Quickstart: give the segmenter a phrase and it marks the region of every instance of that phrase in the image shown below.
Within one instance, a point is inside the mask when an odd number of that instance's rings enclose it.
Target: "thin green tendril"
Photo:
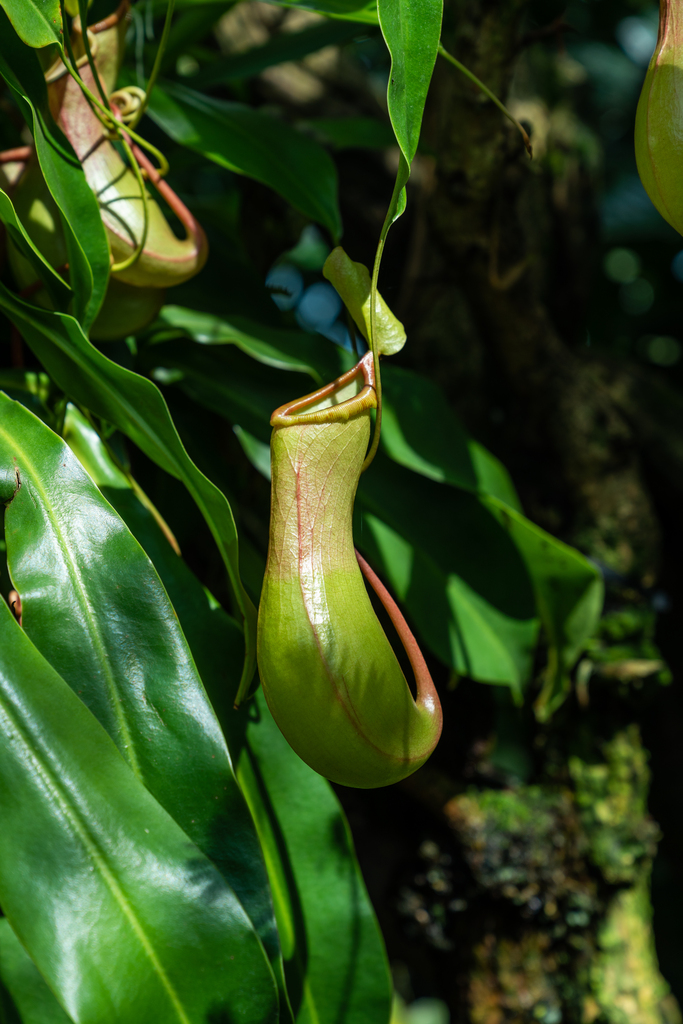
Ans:
[[[99,93],[106,108],[109,109],[109,102],[91,51],[87,23],[87,0],[79,0],[79,8],[81,27],[81,34],[88,63]]]
[[[372,442],[362,467],[362,472],[367,471],[375,456],[380,442],[382,415],[382,392],[381,375],[376,333],[376,313],[378,277],[385,243],[388,232],[393,222],[393,214],[397,207],[401,191],[404,186],[401,182],[401,167],[400,164],[388,211],[381,231],[373,267],[370,297],[371,304],[370,313],[370,343],[373,356],[373,364],[375,380],[375,389],[377,397],[377,408]]]
[[[505,106],[485,84],[459,61],[446,50],[440,42],[438,48],[438,53],[454,66],[466,77],[479,88],[481,92],[491,100],[521,133],[525,146],[530,157],[532,156],[532,149],[531,142],[527,133],[520,123],[510,112]]]
[[[175,5],[175,0],[169,0],[163,28],[152,71],[145,91],[146,93],[145,98],[136,113],[131,123],[134,128],[139,123],[147,108],[150,96],[152,92],[161,69],[161,65],[171,26],[171,22]]]
[[[61,55],[62,61],[66,70],[77,83],[94,114],[107,132],[115,139],[121,139],[121,124],[113,115],[109,107],[104,105],[89,89],[80,75],[69,35],[65,32],[66,54],[62,48]],[[160,177],[164,177],[169,171],[168,161],[161,151],[142,137],[132,128],[126,125],[126,131],[130,138],[156,158]],[[60,7],[64,19],[64,0],[60,0]]]

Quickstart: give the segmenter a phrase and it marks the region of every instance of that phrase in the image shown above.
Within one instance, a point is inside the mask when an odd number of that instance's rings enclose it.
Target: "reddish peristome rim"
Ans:
[[[281,427],[309,423],[346,422],[352,417],[376,407],[377,402],[372,352],[368,351],[354,367],[329,384],[312,393],[280,407],[273,412],[270,422],[273,427]],[[306,413],[306,408],[344,388],[359,377],[363,379],[364,385],[358,395],[330,408]]]

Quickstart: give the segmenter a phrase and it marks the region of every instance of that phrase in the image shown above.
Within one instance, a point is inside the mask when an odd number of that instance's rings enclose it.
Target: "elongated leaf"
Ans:
[[[100,475],[106,493],[153,560],[172,601],[226,733],[233,758],[239,758],[239,777],[257,818],[273,887],[278,895],[278,919],[283,940],[287,942],[287,980],[296,998],[297,1021],[319,1020],[323,1024],[380,1024],[387,1019],[388,987],[382,942],[354,855],[346,823],[330,786],[312,771],[291,751],[267,713],[262,723],[256,724],[252,704],[235,713],[232,707],[241,655],[241,637],[235,624],[207,594],[185,564],[173,551],[149,512],[137,500],[123,478],[104,467],[101,449],[90,447],[92,466]],[[247,727],[250,741],[258,735],[256,763],[263,765],[263,778],[257,778],[244,746]],[[267,775],[279,778],[278,789],[268,784],[269,798],[260,784]],[[297,956],[292,943],[299,941]],[[285,843],[274,841],[284,834]]]
[[[49,111],[44,77],[35,52],[21,42],[13,30],[4,13],[0,11],[0,72],[12,90],[19,106],[32,131],[39,162],[48,187],[62,215],[69,262],[69,276],[74,295],[74,313],[87,331],[97,315],[106,291],[110,261],[109,249],[96,198],[87,184],[83,171],[71,146],[54,122]]]
[[[334,377],[339,370],[339,360],[330,346],[322,346],[319,339],[303,332],[266,327],[243,317],[231,317],[229,321],[214,315],[177,306],[163,306],[159,316],[150,330],[150,340],[157,343],[177,336],[190,338],[194,341],[204,345],[234,345],[259,362],[277,369],[308,373],[319,386],[329,376]]]
[[[69,468],[70,481],[58,468],[54,483],[46,482],[45,492],[53,491],[61,505],[75,506],[87,516],[89,531],[82,515],[62,516],[51,506],[43,509],[60,528],[62,558],[72,558],[90,606],[96,614],[106,665],[93,650],[97,637],[79,635],[77,610],[63,600],[70,592],[57,594],[60,577],[54,570],[42,593],[24,599],[24,625],[30,637],[95,713],[103,703],[101,692],[87,700],[94,687],[89,677],[109,673],[117,693],[144,784],[218,868],[237,894],[258,933],[281,984],[281,1013],[286,1016],[287,999],[284,987],[281,954],[264,860],[249,811],[235,780],[227,748],[178,625],[177,609],[172,607],[155,571],[137,542],[91,484],[83,485],[84,470],[74,471],[72,452],[56,438],[60,451],[55,465]],[[138,500],[127,477],[115,464],[98,435],[74,406],[69,406],[64,431],[70,447],[101,490],[158,557],[162,548],[173,579],[188,577],[200,610],[206,603],[206,594],[171,548],[149,509]],[[240,672],[241,640],[233,621],[225,619],[235,657],[220,666],[216,682],[234,692]],[[28,567],[32,575],[50,553],[56,563],[60,557],[38,526],[31,531],[33,539],[43,538],[37,548],[30,540],[22,546],[35,554]],[[98,717],[115,741],[120,733],[118,720],[108,727],[109,706]],[[9,525],[6,530],[9,559],[15,584],[23,595],[16,571]],[[67,653],[51,640],[56,626],[58,636],[72,635]],[[75,552],[70,540],[87,531],[88,543]],[[51,628],[40,630],[41,605]],[[25,515],[14,530],[32,529]],[[177,587],[175,597],[185,603],[189,595]],[[21,496],[19,492],[7,514],[8,523]],[[28,520],[41,517],[29,509]],[[125,629],[125,644],[116,634]],[[121,751],[130,763],[129,749]],[[21,441],[29,440],[28,428]],[[156,709],[163,707],[163,720]]]
[[[238,760],[238,775],[257,823],[268,864],[285,961],[288,988],[298,1023],[386,1024],[390,1018],[392,989],[382,940],[357,864],[348,825],[329,784],[295,755],[271,717],[262,693],[257,692],[246,732],[246,744]]]
[[[545,720],[562,704],[570,689],[569,673],[597,626],[602,612],[604,597],[604,584],[599,571],[579,552],[548,534],[517,512],[494,498],[488,498],[483,501],[508,531],[526,564],[533,584],[540,616],[549,646],[549,661],[545,671],[545,684],[536,705],[538,718]]]
[[[338,19],[346,19],[374,25],[378,24],[376,0],[270,0],[280,6],[291,7],[322,14],[328,17]]]
[[[230,506],[222,493],[199,470],[186,453],[161,394],[153,383],[107,359],[88,341],[76,320],[66,315],[44,311],[25,303],[0,284],[0,306],[17,326],[50,375],[71,398],[115,425],[141,448],[153,461],[184,483],[203,515],[217,544],[227,570],[242,618],[245,632],[245,656],[244,679],[252,679],[254,664],[255,610],[240,581],[237,534]]]
[[[389,113],[398,144],[409,168],[417,150],[425,102],[438,51],[444,0],[378,0],[378,11],[380,26],[392,59],[387,96]]]
[[[161,87],[157,86],[150,100],[149,112],[155,122],[175,141],[198,152],[224,167],[257,180],[270,187],[303,213],[327,228],[337,241],[342,231],[337,198],[337,176],[335,166],[329,155],[318,143],[281,121],[243,105],[214,99],[182,86],[167,82]]]
[[[357,36],[362,32],[356,24],[337,21],[328,21],[297,32],[288,32],[272,37],[266,44],[220,60],[199,70],[193,77],[192,84],[196,89],[205,89],[235,79],[251,77],[258,74],[268,67],[288,61],[296,61],[328,45],[338,45]]]
[[[272,478],[270,452],[270,446],[260,441],[251,434],[240,425],[234,424],[233,430],[248,460],[258,471],[264,478],[270,481]]]
[[[18,1011],[17,1024],[71,1024],[71,1020],[59,1004],[43,978],[13,932],[6,918],[1,918],[0,923],[0,978]]]
[[[100,725],[76,695],[35,649],[4,602],[0,602],[0,815],[0,902],[12,927],[66,1010],[80,1024],[118,1024],[123,1020],[153,1021],[157,1024],[199,1024],[224,1014],[230,1021],[259,1022],[276,1020],[276,990],[263,950],[238,900],[221,875],[136,779]],[[11,480],[1,496],[10,501],[13,491]]]
[[[521,513],[523,512],[521,504],[513,483],[508,472],[500,461],[482,445],[468,437],[467,446],[477,480],[478,490],[480,494],[497,498],[508,506]]]
[[[597,624],[602,610],[603,587],[599,572],[584,556],[555,538],[525,518],[507,473],[486,450],[474,445],[450,411],[437,386],[413,374],[395,367],[385,369],[386,393],[382,444],[393,460],[424,476],[482,495],[482,502],[508,532],[524,561],[534,588],[538,610],[550,649],[545,687],[536,710],[543,718],[559,706],[568,691],[568,673]]]
[[[294,394],[312,390],[310,376],[297,373],[284,375],[276,371],[259,358],[248,358],[234,346],[217,347],[204,345],[190,345],[181,341],[170,341],[163,344],[146,347],[140,355],[138,366],[156,376],[160,367],[167,373],[169,368],[180,375],[179,386],[189,395],[201,404],[247,429],[250,433],[267,440],[270,434],[269,422],[272,411]],[[330,358],[334,367],[333,378],[347,368],[353,357],[337,347],[328,344],[324,361],[315,360],[314,372]],[[272,337],[276,345],[280,343],[278,338]],[[253,357],[255,349],[248,353]],[[329,379],[325,373],[322,379]]]
[[[371,281],[369,271],[363,264],[352,261],[340,245],[330,253],[323,267],[323,274],[333,285],[363,336],[368,340],[371,334]],[[380,355],[394,355],[405,345],[406,335],[403,325],[391,311],[379,292],[375,294],[375,339],[377,350]]]
[[[20,404],[0,395],[0,477],[17,472],[21,485],[4,518],[8,564],[14,585],[23,598],[23,626],[33,643],[83,700],[110,735],[136,775],[196,841],[201,834],[207,843],[218,808],[214,805],[216,792],[230,805],[223,793],[232,776],[226,749],[171,606],[151,563],[120,519],[107,504],[66,444]],[[193,766],[179,768],[188,749],[193,749]]]
[[[36,274],[43,282],[54,304],[59,308],[65,310],[71,297],[71,289],[66,283],[55,271],[45,259],[33,243],[17,216],[9,196],[0,189],[0,219],[4,224],[9,236],[17,247],[31,264]]]
[[[249,814],[235,780],[225,742],[207,698],[174,611],[153,566],[122,521],[104,499],[66,444],[19,404],[0,395],[0,478],[16,471],[22,484],[5,515],[5,532],[9,572],[23,602],[23,626],[35,646],[81,698],[109,734],[136,776],[213,862],[238,892],[254,893],[251,864],[258,866],[260,852]],[[256,923],[267,922],[269,898],[266,890],[252,913]],[[84,434],[87,425],[72,412],[70,428]]]
[[[63,40],[62,20],[59,0],[2,0],[1,5],[19,37],[30,47],[39,48],[56,43],[62,46]]]
[[[521,512],[519,501],[509,476],[498,460],[471,439],[448,405],[442,392],[435,383],[417,374],[388,364],[383,370],[384,390],[384,405],[382,435],[383,448],[393,461],[435,481],[448,483],[472,493],[493,494]]]
[[[425,102],[438,51],[444,0],[378,0],[378,15],[381,29],[391,56],[391,69],[387,93],[388,111],[401,153],[394,190],[381,235],[385,239],[390,226],[403,213],[406,203],[405,187],[409,177],[411,164],[417,150]]]
[[[526,565],[507,532],[475,496],[424,480],[416,487],[414,475],[378,455],[371,471],[363,475],[358,492],[359,511],[355,542],[389,583],[405,606],[424,641],[439,658],[459,673],[480,681],[508,685],[518,697],[529,680],[538,631],[534,594]]]

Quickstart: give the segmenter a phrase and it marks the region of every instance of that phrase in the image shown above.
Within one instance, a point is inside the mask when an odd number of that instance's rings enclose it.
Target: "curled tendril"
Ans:
[[[118,113],[118,119],[124,124],[128,125],[133,122],[137,115],[139,110],[146,101],[147,95],[144,89],[137,86],[131,85],[119,89],[112,93],[109,98],[111,104],[116,106]]]
[[[111,141],[122,139],[120,124],[130,122],[127,127],[130,138],[153,155],[157,159],[159,166],[159,174],[163,177],[168,173],[169,167],[168,162],[161,152],[134,131],[133,127],[138,121],[147,104],[148,93],[136,87],[121,88],[108,100],[104,92],[94,60],[98,52],[97,35],[116,24],[121,15],[121,11],[127,8],[127,0],[123,0],[118,10],[112,15],[93,26],[86,28],[87,45],[84,54],[76,60],[71,44],[70,38],[66,35],[66,45],[69,59],[62,53],[53,67],[46,76],[46,83],[51,84],[67,73],[77,82],[94,115],[103,127],[105,137]],[[80,74],[80,69],[87,64],[90,66],[95,80],[105,102],[98,99],[87,86]],[[121,117],[117,118],[110,108],[109,101],[117,95],[123,95],[126,109]]]

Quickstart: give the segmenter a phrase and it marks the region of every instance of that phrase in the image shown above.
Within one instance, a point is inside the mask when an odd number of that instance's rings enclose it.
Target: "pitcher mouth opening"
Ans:
[[[329,384],[312,393],[280,407],[273,412],[270,422],[272,427],[281,427],[305,424],[321,424],[331,422],[345,422],[376,407],[377,403],[372,352],[368,351],[354,367]]]

